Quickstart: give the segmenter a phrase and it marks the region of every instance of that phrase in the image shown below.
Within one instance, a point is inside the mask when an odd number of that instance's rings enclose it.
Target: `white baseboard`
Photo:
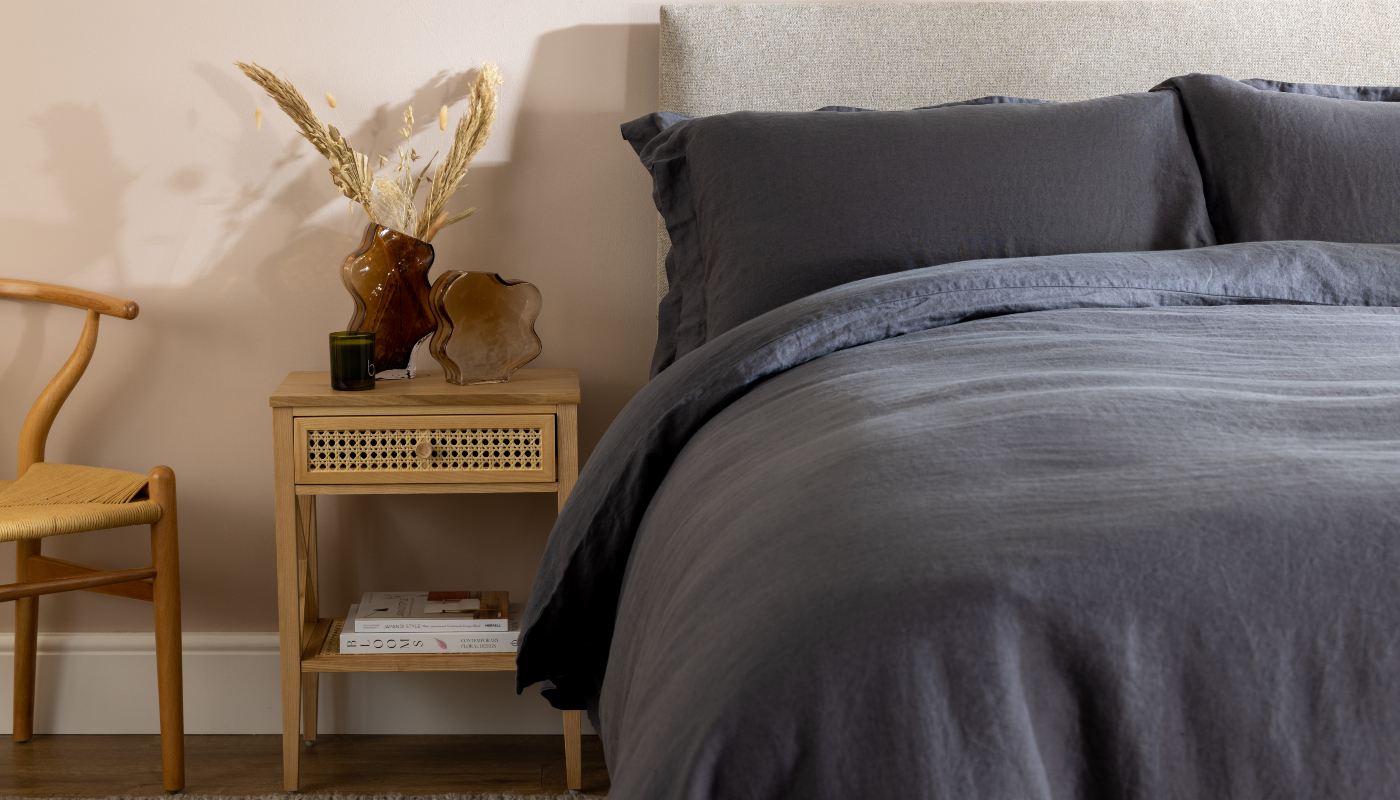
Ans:
[[[319,728],[324,733],[431,733],[560,734],[561,717],[533,688],[517,697],[512,673],[436,673],[326,674],[321,677]],[[158,733],[158,720],[153,633],[40,633],[35,728],[38,733],[76,734]],[[183,635],[186,732],[192,734],[280,733],[279,647],[277,633],[187,633]],[[13,636],[0,633],[0,733],[11,732],[13,657]],[[585,719],[585,733],[592,732]]]

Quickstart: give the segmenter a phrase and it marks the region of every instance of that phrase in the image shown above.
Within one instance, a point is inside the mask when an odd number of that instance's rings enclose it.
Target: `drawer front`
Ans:
[[[556,476],[555,416],[551,414],[483,415],[305,417],[296,419],[297,484],[555,482]]]

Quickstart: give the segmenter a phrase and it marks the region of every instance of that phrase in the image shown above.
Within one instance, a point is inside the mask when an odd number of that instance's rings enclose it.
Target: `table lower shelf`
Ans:
[[[351,672],[481,671],[515,671],[516,653],[404,654],[340,654],[338,637],[331,636],[336,627],[333,623],[344,620],[321,618],[314,627],[301,656],[301,672],[306,673]]]

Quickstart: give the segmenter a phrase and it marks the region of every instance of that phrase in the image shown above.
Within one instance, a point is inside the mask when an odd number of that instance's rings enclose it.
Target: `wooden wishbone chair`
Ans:
[[[38,595],[83,590],[149,601],[154,603],[163,782],[166,791],[179,791],[184,785],[182,654],[175,477],[170,467],[158,466],[145,475],[86,467],[44,464],[46,438],[57,414],[89,364],[96,345],[100,314],[131,320],[140,312],[136,303],[101,294],[49,284],[0,278],[0,298],[36,301],[85,309],[87,318],[76,349],[32,406],[20,432],[17,481],[0,481],[0,540],[17,542],[16,583],[0,586],[0,602],[16,600],[13,739],[23,743],[32,737],[36,663]],[[105,571],[40,555],[43,537],[137,525],[150,524],[153,565],[147,568]]]

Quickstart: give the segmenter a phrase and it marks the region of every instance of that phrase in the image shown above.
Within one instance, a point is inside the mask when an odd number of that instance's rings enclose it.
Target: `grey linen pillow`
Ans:
[[[1283,240],[1308,240],[1363,243],[1400,243],[1400,103],[1400,88],[1322,85],[1259,80],[1238,81],[1215,75],[1193,74],[1169,79],[1153,89],[1180,96],[1201,170],[1212,222],[1218,243]]]
[[[796,299],[855,280],[954,261],[1068,253],[1183,249],[1214,244],[1198,171],[1175,94],[1136,93],[1070,103],[1015,102],[1001,99],[898,112],[740,112],[693,119],[676,114],[653,114],[623,125],[623,133],[653,176],[654,199],[673,241],[667,267],[671,290],[660,308],[661,328],[652,373],[739,324]]]

